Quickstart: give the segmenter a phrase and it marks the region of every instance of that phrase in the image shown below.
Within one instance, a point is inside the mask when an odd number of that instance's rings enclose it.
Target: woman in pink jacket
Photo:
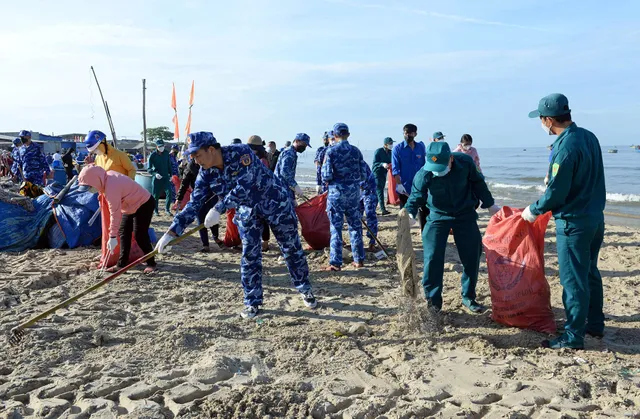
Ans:
[[[155,207],[155,200],[148,191],[127,176],[113,171],[106,171],[98,166],[91,165],[84,168],[79,175],[80,190],[87,190],[91,187],[104,194],[110,211],[110,219],[109,240],[106,248],[112,253],[118,244],[117,235],[120,239],[120,253],[118,264],[108,270],[113,272],[127,265],[131,248],[131,238],[133,233],[138,244],[142,251],[147,254],[153,251],[149,234],[148,232]],[[153,272],[156,268],[156,261],[152,258],[147,261],[146,274]]]
[[[464,134],[461,139],[460,142],[454,152],[461,152],[468,155],[472,157],[479,172],[482,172],[480,166],[480,161],[477,149],[472,146],[473,138],[468,134]]]

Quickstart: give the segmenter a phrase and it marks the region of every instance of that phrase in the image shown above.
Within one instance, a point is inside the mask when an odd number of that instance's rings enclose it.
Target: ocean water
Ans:
[[[545,147],[535,148],[496,148],[478,149],[482,170],[492,194],[499,205],[506,205],[514,207],[522,207],[536,201],[545,190],[543,181],[548,169],[549,150]],[[628,146],[602,146],[607,194],[606,212],[640,217],[640,153]],[[315,168],[313,162],[315,149],[306,152],[299,156],[296,180],[303,186],[315,186]],[[373,150],[361,150],[365,159],[371,166],[373,159]],[[607,152],[615,147],[619,152],[615,154]],[[635,225],[640,224],[637,217],[635,222],[628,222]]]

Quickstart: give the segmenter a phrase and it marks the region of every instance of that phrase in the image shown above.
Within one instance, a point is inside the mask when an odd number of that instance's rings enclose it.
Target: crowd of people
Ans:
[[[118,263],[110,269],[114,271],[127,265],[133,236],[145,254],[153,250],[148,230],[161,198],[165,194],[165,212],[174,218],[170,226],[157,242],[155,249],[161,254],[171,251],[171,242],[196,220],[206,228],[200,230],[203,252],[222,246],[218,227],[223,214],[232,209],[242,243],[241,282],[244,292],[242,318],[252,318],[259,314],[263,301],[262,276],[262,252],[268,251],[271,232],[278,244],[292,281],[306,307],[315,308],[318,303],[313,291],[306,257],[298,230],[297,199],[307,199],[296,179],[298,156],[312,146],[308,133],[299,133],[280,150],[273,141],[265,143],[260,136],[252,135],[245,144],[235,138],[230,146],[222,146],[212,133],[203,131],[189,134],[188,148],[180,155],[178,147],[167,150],[162,140],[156,141],[156,150],[148,157],[148,171],[152,178],[152,194],[134,181],[136,168],[127,155],[108,144],[105,133],[92,130],[85,140],[88,152],[95,155],[95,164],[86,166],[79,175],[80,187],[100,192],[101,205],[109,208],[108,239],[104,242],[109,252],[119,252]],[[327,193],[326,209],[330,224],[330,253],[326,271],[337,272],[344,268],[342,231],[346,219],[354,269],[361,269],[366,261],[362,222],[369,228],[369,242],[366,250],[375,251],[379,216],[389,215],[385,197],[388,178],[395,182],[401,208],[406,208],[412,226],[420,227],[424,253],[423,288],[428,307],[436,314],[442,310],[443,270],[448,236],[452,234],[463,268],[461,282],[462,304],[472,313],[484,312],[484,308],[476,299],[476,287],[482,250],[482,239],[478,224],[478,208],[485,209],[492,216],[500,211],[485,181],[471,135],[465,133],[453,152],[441,131],[435,132],[427,143],[418,140],[418,127],[410,123],[403,127],[403,140],[397,144],[389,137],[384,138],[369,167],[360,150],[349,142],[351,131],[345,123],[337,123],[322,136],[322,144],[314,154],[317,194]],[[543,346],[556,349],[583,347],[585,334],[601,337],[604,332],[602,281],[597,266],[599,249],[603,241],[605,193],[603,164],[598,140],[593,134],[572,122],[567,98],[559,93],[541,98],[537,109],[528,116],[539,119],[546,134],[557,136],[550,158],[546,190],[540,199],[523,210],[521,218],[532,224],[540,214],[551,211],[556,219],[557,247],[566,316],[565,332],[555,339],[544,341]],[[41,185],[50,171],[44,155],[23,131],[13,154],[23,164],[16,175]],[[156,260],[147,260],[146,274],[156,270]],[[66,169],[65,156],[52,156],[52,164],[60,160]],[[183,208],[181,204],[189,188],[192,196]],[[169,181],[174,176],[181,178],[179,189]]]

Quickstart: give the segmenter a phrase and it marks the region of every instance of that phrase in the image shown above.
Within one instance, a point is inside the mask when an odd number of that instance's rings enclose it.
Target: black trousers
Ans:
[[[417,214],[418,220],[420,227],[421,233],[426,224],[426,220],[428,215],[429,215],[429,209],[425,206],[418,208],[418,212]],[[408,196],[403,194],[398,194],[398,196],[400,200],[400,208],[404,208],[408,200]]]
[[[148,232],[153,214],[155,210],[156,203],[154,198],[150,197],[148,201],[141,206],[134,214],[123,214],[119,231],[120,243],[120,256],[118,262],[118,267],[122,268],[128,264],[129,255],[131,250],[131,238],[133,233],[137,243],[145,255],[153,251],[150,237]],[[148,266],[155,267],[156,263],[153,257],[146,262]]]
[[[204,205],[201,208],[198,214],[198,219],[200,224],[204,223],[207,213],[217,204],[218,200],[218,196],[214,196],[206,201]],[[207,230],[203,228],[199,232],[199,233],[203,247],[209,247],[210,243]],[[210,228],[211,233],[214,240],[219,240],[219,224]]]

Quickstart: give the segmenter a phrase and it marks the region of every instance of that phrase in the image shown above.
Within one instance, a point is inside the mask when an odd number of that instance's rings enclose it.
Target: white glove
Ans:
[[[156,179],[157,179],[159,180],[163,178],[162,175],[158,174],[155,175]]]
[[[396,192],[400,194],[407,195],[409,195],[402,184],[398,184],[396,187]]]
[[[316,194],[319,195],[320,195],[322,191],[322,187],[319,185],[317,185],[316,188]]]
[[[410,228],[412,228],[418,226],[418,224],[414,216],[409,215],[409,224]]]
[[[385,170],[389,168],[390,165],[387,163],[382,163],[382,166]]]
[[[207,214],[205,218],[204,224],[206,228],[210,228],[214,226],[215,225],[219,224],[220,220],[220,213],[216,210],[212,208]]]
[[[164,254],[170,251],[172,247],[167,245],[175,238],[173,236],[168,233],[165,233],[157,243],[155,248],[160,254]]]
[[[532,223],[535,222],[538,216],[533,214],[532,213],[529,206],[528,205],[522,213],[521,216],[525,221]]]
[[[494,204],[494,205],[489,208],[488,209],[489,214],[492,216],[499,212],[501,208],[500,206]]]
[[[116,248],[118,244],[118,242],[117,238],[111,236],[107,243],[107,248],[109,252],[113,252]]]
[[[548,186],[549,180],[549,178],[548,174],[547,174],[544,179],[544,183],[545,187]]]
[[[303,192],[301,188],[297,185],[296,186],[294,189],[294,191],[295,195],[299,197],[303,195]]]

